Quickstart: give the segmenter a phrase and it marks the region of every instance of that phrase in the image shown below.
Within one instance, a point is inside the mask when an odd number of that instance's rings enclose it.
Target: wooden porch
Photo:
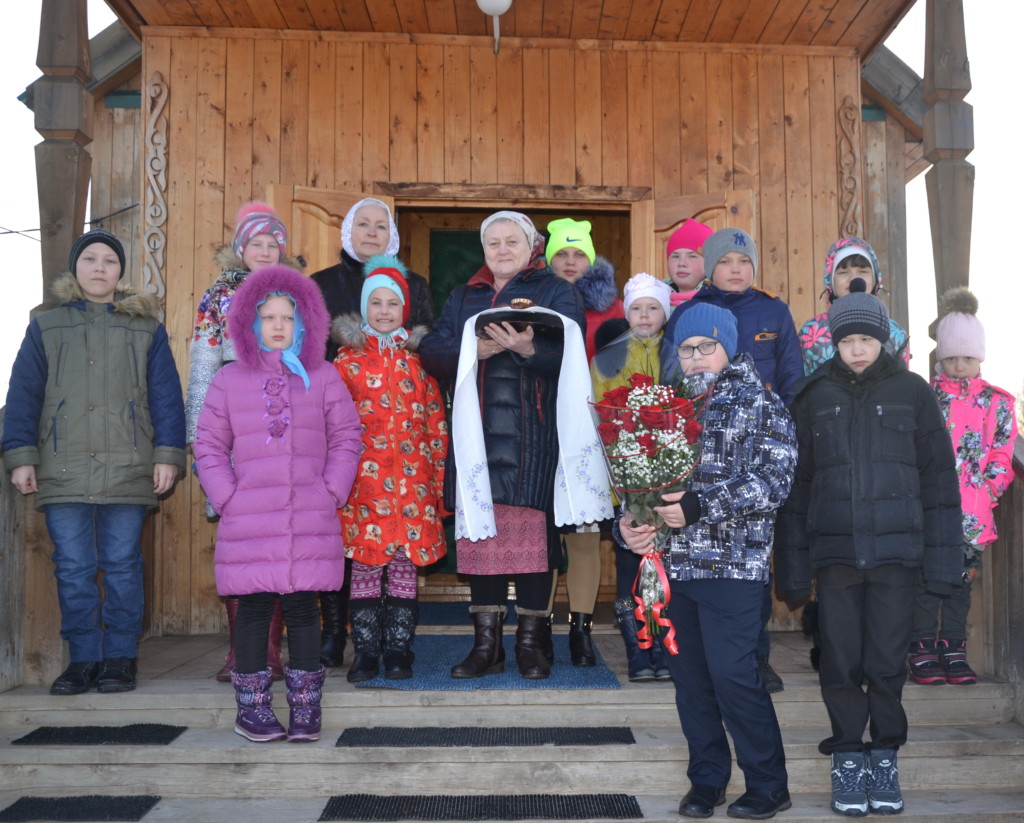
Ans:
[[[676,809],[686,785],[686,747],[677,721],[672,684],[629,684],[622,642],[604,614],[595,638],[599,652],[622,684],[619,690],[415,691],[358,688],[347,683],[343,669],[332,670],[324,688],[324,728],[321,741],[301,746],[253,744],[232,733],[234,710],[231,686],[213,681],[227,638],[217,635],[151,638],[141,645],[139,690],[115,696],[92,693],[72,698],[50,697],[44,687],[20,687],[0,695],[0,810],[24,795],[156,794],[162,798],[143,822],[186,821],[193,823],[303,823],[317,820],[332,794],[388,795],[624,793],[637,796],[645,820],[663,823],[679,820]],[[943,823],[969,817],[980,823],[1003,823],[1024,818],[1024,727],[1014,719],[1019,690],[1003,679],[985,676],[974,687],[907,687],[904,697],[911,723],[911,740],[900,752],[901,781],[906,795],[905,819]],[[794,808],[778,817],[813,823],[830,822],[828,761],[817,752],[817,742],[826,735],[827,720],[807,654],[810,643],[797,632],[774,633],[772,659],[787,687],[773,698],[783,731]],[[334,743],[346,727],[455,727],[627,726],[633,731],[636,745],[499,748],[341,748]],[[9,743],[40,725],[122,725],[131,723],[168,723],[189,728],[170,746],[25,747]],[[423,627],[420,634],[443,633],[468,646],[468,627]],[[733,777],[728,799],[742,793],[742,777]]]

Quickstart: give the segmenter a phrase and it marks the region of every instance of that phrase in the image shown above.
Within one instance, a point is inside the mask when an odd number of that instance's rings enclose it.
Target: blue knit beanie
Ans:
[[[730,311],[706,302],[691,302],[690,306],[683,311],[674,329],[674,345],[677,347],[690,337],[701,336],[716,339],[723,347],[731,363],[737,352],[738,337],[736,318]]]

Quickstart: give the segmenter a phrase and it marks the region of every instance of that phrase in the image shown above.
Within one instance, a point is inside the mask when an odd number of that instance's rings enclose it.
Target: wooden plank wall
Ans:
[[[145,30],[143,78],[161,71],[169,86],[168,119],[167,324],[179,369],[186,376],[195,302],[214,279],[213,251],[231,235],[236,208],[274,182],[371,192],[376,182],[493,183],[652,187],[655,197],[743,189],[753,189],[762,265],[759,284],[788,298],[798,324],[818,311],[822,256],[838,235],[837,109],[847,96],[860,103],[858,58],[852,51],[821,48],[727,48],[665,43],[503,40],[497,57],[489,39],[160,28]],[[164,634],[219,631],[223,616],[213,588],[211,556],[215,530],[204,522],[198,485],[185,483],[160,509],[156,582]]]
[[[102,222],[102,228],[112,232],[124,242],[126,254],[126,276],[137,286],[141,284],[141,244],[132,240],[141,238],[142,230],[141,176],[143,172],[141,162],[125,162],[131,158],[141,158],[142,129],[141,124],[142,108],[109,108],[102,96],[95,101],[93,120],[93,142],[88,146],[92,159],[92,172],[90,198],[90,220],[94,220],[118,212],[122,213]],[[120,87],[117,91],[139,91],[141,78],[137,76]]]

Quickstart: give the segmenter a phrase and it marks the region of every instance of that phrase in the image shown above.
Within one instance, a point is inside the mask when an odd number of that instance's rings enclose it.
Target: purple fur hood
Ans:
[[[319,286],[309,278],[286,266],[274,265],[256,271],[248,275],[234,296],[229,311],[233,339],[238,360],[253,369],[259,366],[261,348],[253,327],[257,316],[258,306],[268,294],[276,291],[292,298],[305,329],[305,336],[299,358],[305,368],[309,371],[324,360],[331,322]]]

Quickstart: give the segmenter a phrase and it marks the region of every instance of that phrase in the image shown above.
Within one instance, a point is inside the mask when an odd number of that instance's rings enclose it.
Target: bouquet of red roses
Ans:
[[[636,524],[649,524],[657,528],[656,549],[644,556],[634,588],[637,618],[644,624],[638,633],[641,648],[650,648],[653,636],[666,629],[665,645],[672,654],[677,652],[671,623],[662,613],[670,598],[667,580],[661,558],[671,530],[653,508],[666,505],[662,495],[683,489],[685,478],[691,474],[699,459],[698,439],[702,430],[694,404],[689,398],[677,397],[673,388],[655,384],[649,375],[633,374],[628,384],[609,391],[597,402],[591,404],[604,452],[613,490]]]

